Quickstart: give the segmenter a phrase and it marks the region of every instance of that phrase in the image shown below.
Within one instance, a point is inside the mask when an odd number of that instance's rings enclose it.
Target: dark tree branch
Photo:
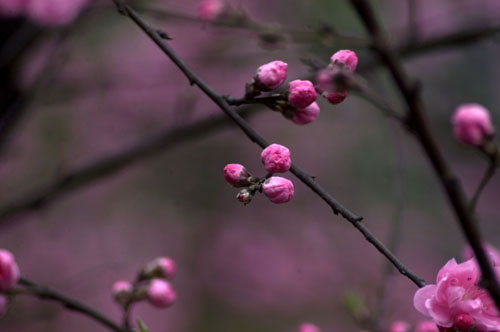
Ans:
[[[68,309],[82,314],[89,317],[113,331],[118,332],[132,332],[128,329],[122,328],[101,313],[86,305],[78,301],[49,288],[38,284],[21,277],[19,284],[25,287],[29,295],[33,295],[43,300],[58,302]],[[23,292],[18,294],[24,294]]]
[[[188,67],[184,62],[162,38],[158,34],[156,30],[148,25],[132,8],[125,3],[119,0],[113,0],[117,6],[119,12],[132,19],[174,63],[185,75],[191,84],[197,86],[230,118],[240,127],[250,140],[258,144],[262,149],[269,145],[267,141],[263,138],[236,112],[228,105],[223,96],[219,95]],[[425,286],[425,281],[416,275],[403,265],[401,261],[378,240],[361,221],[363,219],[356,215],[344,207],[338,202],[309,175],[293,164],[290,171],[328,204],[332,209],[335,214],[339,214],[348,221],[363,234],[365,238],[395,266],[400,272],[411,280],[420,287]]]
[[[371,36],[373,40],[374,48],[381,61],[389,70],[394,80],[407,103],[409,124],[431,163],[445,191],[452,206],[464,235],[473,249],[476,258],[481,268],[484,286],[490,293],[496,304],[500,309],[500,288],[487,255],[483,247],[483,242],[475,219],[468,207],[467,200],[457,176],[453,173],[443,156],[430,130],[424,107],[419,94],[419,88],[416,82],[409,77],[398,58],[397,54],[392,48],[386,36],[376,18],[373,9],[367,0],[350,0]]]

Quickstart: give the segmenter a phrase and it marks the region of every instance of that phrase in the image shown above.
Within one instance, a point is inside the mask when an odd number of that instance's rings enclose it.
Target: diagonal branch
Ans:
[[[151,27],[127,4],[119,0],[113,0],[121,14],[127,16],[147,34],[152,40],[174,63],[185,75],[191,84],[199,87],[213,102],[219,106],[221,110],[239,126],[249,139],[263,148],[269,145],[267,141],[262,137],[235,111],[228,105],[223,96],[219,95],[185,64],[184,62],[165,41],[161,38],[156,29]],[[344,207],[337,201],[309,175],[303,171],[296,165],[292,165],[290,171],[330,206],[335,214],[339,214],[352,224],[359,231],[364,235],[364,237],[398,269],[400,273],[406,276],[418,286],[421,287],[425,285],[425,281],[412,272],[389,250],[373,235],[365,225],[361,222],[362,218],[356,215]]]
[[[363,22],[373,41],[373,46],[381,61],[387,67],[405,100],[408,107],[408,115],[409,124],[431,163],[437,176],[449,199],[464,235],[473,249],[476,258],[481,268],[484,286],[490,293],[498,308],[500,308],[500,288],[493,269],[482,244],[482,239],[478,228],[478,224],[468,207],[467,200],[457,176],[453,172],[444,158],[429,127],[429,122],[426,116],[425,109],[419,94],[419,86],[408,75],[394,50],[392,48],[386,36],[376,18],[373,9],[367,0],[350,0]]]

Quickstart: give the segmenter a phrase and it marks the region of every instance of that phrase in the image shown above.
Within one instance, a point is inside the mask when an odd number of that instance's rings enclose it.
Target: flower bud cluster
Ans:
[[[229,164],[224,167],[224,177],[227,182],[237,188],[244,187],[237,193],[237,199],[245,205],[250,203],[256,192],[263,192],[269,198],[271,202],[279,204],[288,202],[293,198],[294,192],[294,187],[292,182],[285,178],[277,176],[269,176],[275,173],[284,173],[288,171],[292,165],[290,155],[289,149],[279,144],[272,144],[264,149],[261,154],[261,160],[269,175],[264,178],[260,178],[251,176],[244,166],[239,164]]]
[[[344,101],[348,95],[345,87],[338,84],[337,81],[337,77],[342,71],[355,72],[358,63],[358,59],[355,52],[348,50],[340,50],[332,55],[330,63],[328,67],[319,71],[316,77],[318,91],[332,104],[338,104]]]
[[[11,290],[17,283],[20,277],[20,272],[17,264],[12,253],[4,249],[0,249],[0,317],[5,313],[8,303],[7,292]]]
[[[176,297],[176,293],[169,282],[175,276],[176,268],[176,264],[171,258],[165,257],[160,257],[147,264],[139,273],[134,283],[122,280],[115,282],[112,288],[112,296],[116,303],[126,310],[134,303],[139,301],[146,300],[155,307],[162,308],[166,308],[174,304]]]
[[[0,0],[0,16],[9,17],[16,17],[24,15],[36,23],[43,26],[52,27],[65,25],[71,23],[79,14],[84,7],[88,4],[88,0],[20,0]]]

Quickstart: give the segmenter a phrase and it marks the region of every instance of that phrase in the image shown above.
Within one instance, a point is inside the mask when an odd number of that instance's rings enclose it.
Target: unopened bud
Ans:
[[[340,50],[332,55],[331,58],[331,63],[334,64],[340,64],[344,66],[353,72],[355,71],[358,63],[358,58],[355,52],[348,50]]]
[[[237,195],[237,199],[245,205],[249,204],[251,201],[253,197],[253,196],[250,190],[246,188],[245,188],[241,190],[240,190]]]
[[[395,321],[390,325],[389,332],[405,332],[409,331],[410,326],[407,322],[403,321]]]
[[[298,328],[297,332],[321,332],[321,330],[315,325],[311,323],[302,323]]]
[[[481,105],[477,104],[463,104],[458,107],[455,112],[452,119],[454,130],[454,134],[457,140],[466,145],[479,146],[487,139],[492,137],[494,134],[494,129],[490,118],[489,111]]]
[[[291,200],[294,194],[294,188],[293,184],[290,180],[280,177],[274,176],[263,182],[262,189],[265,195],[274,203],[280,204],[281,203],[285,203]]]
[[[261,160],[264,165],[266,169],[269,173],[282,173],[286,172],[290,169],[291,165],[290,151],[287,147],[277,144],[272,144],[267,147],[261,152]]]
[[[129,303],[132,299],[133,295],[133,287],[131,283],[127,281],[118,281],[113,284],[112,289],[112,295],[114,300],[119,304],[123,306],[124,306]]]
[[[171,306],[175,302],[176,298],[176,294],[169,283],[167,281],[160,279],[153,279],[150,284],[148,290],[148,299],[150,303],[156,307],[161,308],[165,308]]]
[[[262,91],[269,91],[274,90],[280,87],[285,81],[287,77],[287,63],[277,60],[263,65],[259,67],[254,77],[255,84],[258,89]]]
[[[300,125],[304,125],[308,124],[312,122],[318,117],[320,113],[320,109],[317,103],[313,102],[312,104],[303,109],[296,109],[292,118],[291,119],[294,123]]]
[[[224,177],[227,182],[235,187],[248,186],[249,184],[249,180],[250,174],[243,165],[239,164],[227,164],[224,168]]]
[[[4,249],[0,249],[0,291],[7,291],[13,287],[17,282],[19,278],[20,274],[18,266],[16,262],[12,253]]]
[[[453,322],[456,329],[461,332],[467,332],[471,330],[474,326],[475,322],[474,318],[470,315],[465,313],[463,313],[456,316]]]
[[[317,94],[313,84],[309,81],[305,80],[295,80],[289,83],[289,93],[288,100],[291,104],[297,108],[304,108],[308,106],[316,100]]]

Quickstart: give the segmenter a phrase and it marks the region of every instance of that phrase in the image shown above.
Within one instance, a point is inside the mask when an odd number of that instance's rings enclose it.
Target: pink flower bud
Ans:
[[[262,91],[270,91],[279,88],[285,81],[287,77],[287,63],[277,60],[279,61],[273,61],[269,63],[263,65],[259,67],[254,77],[254,79],[258,89]]]
[[[340,50],[332,55],[331,59],[331,63],[334,64],[341,64],[348,68],[350,70],[354,72],[356,69],[358,62],[358,58],[355,52],[348,50]]]
[[[261,152],[261,160],[264,165],[266,169],[269,173],[283,173],[288,171],[291,168],[290,150],[284,146],[277,144],[272,144],[267,147]]]
[[[165,308],[171,306],[175,302],[176,298],[176,294],[169,283],[162,279],[153,279],[150,284],[148,290],[148,299],[151,304],[159,308]]]
[[[296,124],[300,125],[304,125],[310,123],[316,119],[319,115],[320,113],[320,109],[317,103],[313,102],[312,104],[303,109],[296,109],[293,116],[291,120]]]
[[[1,294],[0,295],[0,317],[1,317],[6,313],[7,307],[7,297]]]
[[[176,270],[176,263],[171,259],[167,257],[161,257],[156,259],[158,266],[158,267],[161,272],[162,277],[166,279],[171,279],[175,276]]]
[[[403,321],[395,321],[390,325],[389,332],[405,332],[409,330],[410,326],[407,322]]]
[[[347,95],[347,92],[341,92],[332,91],[324,93],[324,95],[329,102],[334,105],[338,104],[342,102],[346,99]]]
[[[45,0],[41,1],[34,0],[36,1],[30,1],[27,10],[27,15],[36,22],[45,26],[58,26],[65,25],[74,21],[88,1],[89,0]]]
[[[303,323],[299,326],[298,331],[299,332],[321,332],[321,330],[315,325],[311,323]]]
[[[236,187],[240,187],[242,185],[246,184],[247,180],[250,175],[249,173],[243,165],[239,164],[227,164],[224,168],[224,177],[227,182],[232,185]]]
[[[291,200],[294,194],[294,188],[293,183],[289,180],[285,178],[273,176],[264,182],[262,186],[263,191],[266,196],[274,203],[280,204],[281,203],[285,203]]]
[[[29,0],[0,0],[0,16],[7,16],[5,17],[16,16],[21,15],[26,8],[28,4]]]
[[[289,95],[288,99],[291,104],[297,108],[304,108],[308,106],[316,100],[317,96],[316,90],[311,82],[306,80],[295,80],[289,83]]]
[[[334,76],[334,72],[330,69],[322,69],[317,72],[316,76],[317,90],[321,93],[328,91],[333,90],[334,86],[333,82]]]
[[[19,278],[19,269],[14,259],[14,256],[10,252],[6,250],[0,249],[0,291],[6,291],[12,288],[17,282]]]
[[[494,135],[494,129],[491,122],[489,113],[487,109],[480,105],[470,103],[472,104],[464,104],[459,106],[454,113],[452,120],[454,128],[454,134],[457,140],[467,145],[478,146],[482,144],[485,139]]]
[[[415,332],[439,332],[438,328],[434,322],[429,320],[424,320],[426,321],[420,321],[415,328]]]
[[[133,287],[131,283],[127,281],[118,281],[113,284],[112,289],[112,295],[114,300],[118,303],[122,305],[125,305],[132,299]]]
[[[453,323],[455,328],[459,331],[463,332],[467,332],[473,328],[475,322],[474,318],[471,315],[464,313],[457,315],[454,319]]]
[[[243,188],[245,189],[240,190],[237,195],[237,199],[245,205],[249,204],[251,201],[253,197],[252,193],[247,188]]]
[[[220,16],[225,12],[226,6],[224,2],[220,0],[204,0],[199,3],[198,8],[198,15],[199,19],[203,21],[208,22],[214,21],[220,18]]]

